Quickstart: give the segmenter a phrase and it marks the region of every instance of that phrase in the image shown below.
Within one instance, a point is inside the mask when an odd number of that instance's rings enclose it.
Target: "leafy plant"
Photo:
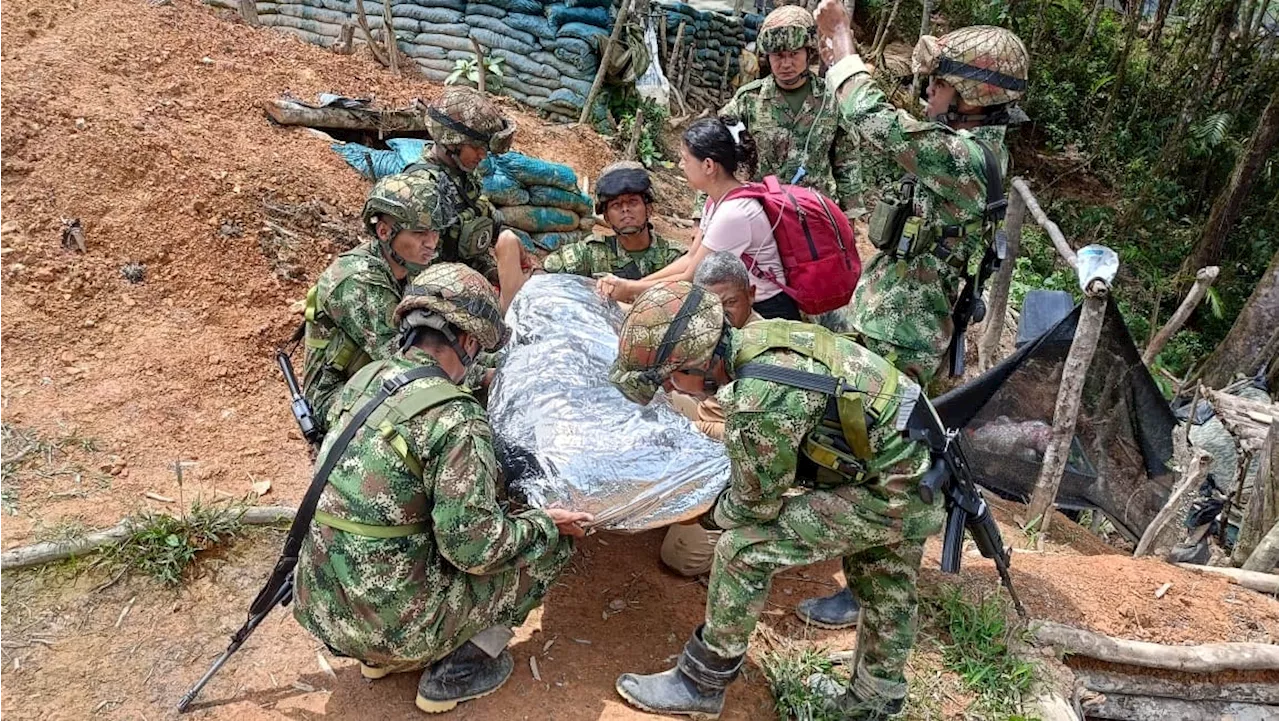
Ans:
[[[966,687],[977,695],[979,703],[990,711],[1003,714],[1015,714],[1021,698],[1036,681],[1037,666],[1012,654],[1010,646],[1015,631],[1009,624],[1006,604],[997,596],[979,598],[976,602],[967,599],[957,587],[942,587],[940,596],[923,598],[929,613],[950,639],[942,644],[944,666],[959,676]]]
[[[844,692],[844,684],[835,680],[832,663],[823,652],[809,648],[767,652],[762,658],[762,665],[775,701],[775,710],[780,719],[793,719],[797,721],[837,721],[840,717],[834,705],[834,697]]]
[[[457,85],[464,77],[471,85],[478,86],[480,78],[480,65],[474,54],[471,58],[457,59],[453,70],[445,79],[445,85]],[[505,59],[499,56],[490,55],[484,57],[484,68],[486,80],[486,89],[499,90],[502,86],[502,79],[504,75],[504,65]]]
[[[159,513],[147,512],[129,522],[130,535],[121,543],[104,552],[101,561],[109,567],[125,572],[137,572],[155,579],[167,585],[176,585],[181,581],[186,570],[199,553],[240,532],[242,526],[241,521],[246,507],[242,504],[232,505],[205,505],[196,500],[187,513],[180,517]]]

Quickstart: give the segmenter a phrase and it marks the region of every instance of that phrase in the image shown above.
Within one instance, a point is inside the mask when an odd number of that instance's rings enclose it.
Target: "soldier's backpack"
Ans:
[[[771,272],[760,268],[753,257],[744,253],[742,259],[752,274],[777,285],[794,300],[803,313],[815,315],[840,308],[849,303],[861,273],[861,263],[856,247],[852,224],[834,201],[815,190],[795,185],[783,185],[776,176],[767,176],[762,183],[748,183],[729,192],[721,201],[739,198],[751,198],[760,203],[771,225],[785,275],[785,284]]]

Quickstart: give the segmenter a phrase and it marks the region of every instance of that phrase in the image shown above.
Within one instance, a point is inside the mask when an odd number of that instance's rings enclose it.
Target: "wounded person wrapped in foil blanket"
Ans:
[[[729,481],[730,463],[720,443],[705,436],[659,395],[650,406],[639,406],[626,399],[608,380],[608,370],[617,353],[618,333],[624,314],[617,303],[597,296],[591,279],[565,275],[534,275],[512,301],[506,320],[513,331],[491,387],[488,409],[510,496],[536,507],[556,506],[593,513],[597,528],[638,531],[693,519],[708,510]]]

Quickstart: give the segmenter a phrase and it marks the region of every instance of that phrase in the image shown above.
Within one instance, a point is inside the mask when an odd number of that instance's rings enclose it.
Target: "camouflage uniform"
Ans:
[[[620,278],[638,280],[665,267],[683,255],[683,251],[670,245],[667,241],[650,228],[650,245],[643,251],[629,251],[622,247],[616,236],[596,236],[570,244],[548,255],[542,262],[543,269],[550,273],[567,273],[584,276],[610,273]]]
[[[337,654],[353,657],[382,670],[401,671],[423,667],[453,651],[481,631],[495,625],[517,626],[537,606],[569,559],[572,548],[546,513],[535,509],[508,516],[497,501],[498,468],[487,418],[477,402],[442,378],[430,377],[410,382],[383,404],[386,414],[373,416],[358,430],[329,477],[297,566],[294,613],[299,622]],[[333,428],[320,452],[323,459],[357,409],[378,392],[384,381],[411,369],[439,365],[430,354],[413,346],[389,359],[365,366],[342,390],[330,415]],[[396,320],[413,326],[418,310],[443,315],[452,326],[472,334],[490,351],[501,345],[495,297],[484,315],[474,305],[463,305],[473,322],[461,321],[416,296],[407,296],[397,309]],[[439,265],[414,278],[414,287],[457,278],[457,265]],[[454,395],[421,411],[430,389],[443,387]],[[483,286],[493,296],[484,279],[468,270],[463,283]]]
[[[363,213],[366,230],[376,238],[377,218],[382,217],[393,224],[393,232],[387,240],[373,240],[343,253],[320,275],[307,297],[304,372],[304,392],[318,420],[325,419],[334,397],[349,378],[360,368],[371,361],[389,358],[395,350],[396,329],[392,321],[392,314],[403,293],[403,281],[395,278],[388,256],[410,271],[417,269],[394,252],[391,243],[400,230],[442,229],[454,222],[453,206],[441,198],[434,183],[401,174],[381,179],[370,192]]]
[[[487,217],[492,223],[487,244],[464,243],[462,236],[464,223],[455,224],[441,234],[439,256],[439,262],[460,262],[478,271],[492,282],[496,282],[496,263],[490,250],[499,222],[500,213],[488,198],[482,194],[481,180],[478,173],[470,173],[442,164],[429,155],[429,149],[420,161],[406,168],[405,173],[424,175],[433,179],[450,198],[461,214],[471,218]]]
[[[720,660],[741,659],[766,601],[773,575],[786,568],[841,557],[847,575],[866,607],[859,632],[851,691],[873,709],[889,706],[907,695],[903,670],[916,634],[917,580],[925,539],[942,527],[941,503],[925,504],[914,490],[929,464],[929,451],[895,427],[900,398],[918,397],[919,389],[885,361],[851,341],[809,324],[766,320],[735,331],[719,322],[719,301],[708,294],[687,314],[681,305],[690,292],[671,284],[657,286],[638,298],[621,331],[620,352],[611,377],[623,392],[638,402],[650,397],[655,383],[675,370],[705,368],[721,352],[730,378],[746,362],[779,366],[846,379],[868,397],[893,396],[867,431],[872,454],[865,473],[851,479],[811,464],[800,451],[808,436],[822,425],[830,396],[758,378],[741,378],[721,388],[717,396],[726,413],[725,446],[732,463],[730,485],[710,513],[715,526],[726,529],[717,545],[708,594],[705,625],[694,640]],[[676,349],[663,358],[658,351],[676,315],[690,317]],[[631,700],[647,678],[628,675],[619,680],[619,692]],[[838,367],[829,367],[793,347],[821,355],[823,349]],[[798,485],[807,489],[798,495],[783,495]],[[785,337],[787,347],[777,346],[779,336]]]
[[[950,256],[944,259],[929,251],[901,260],[880,252],[867,264],[850,308],[852,315],[846,322],[871,350],[883,356],[927,386],[941,367],[954,330],[950,313],[959,293],[962,278],[982,257],[984,240],[981,221],[987,198],[986,164],[979,139],[994,152],[1004,173],[1008,162],[1003,125],[983,126],[971,132],[956,130],[937,122],[919,120],[889,104],[858,56],[846,57],[827,72],[827,87],[838,94],[841,125],[850,133],[856,133],[863,144],[893,159],[904,173],[914,174],[918,180],[913,200],[914,215],[922,218],[925,227],[960,226],[961,237],[950,240]],[[990,28],[967,28],[943,37],[943,41],[965,33],[1004,31]],[[964,83],[956,83],[958,90],[965,91]]]

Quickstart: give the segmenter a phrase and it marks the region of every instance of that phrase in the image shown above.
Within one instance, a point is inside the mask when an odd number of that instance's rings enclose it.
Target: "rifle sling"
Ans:
[[[267,583],[254,600],[249,609],[250,616],[266,611],[274,604],[276,593],[296,565],[301,548],[317,509],[318,503],[330,475],[355,435],[364,425],[369,416],[392,395],[414,381],[432,377],[448,380],[448,376],[440,367],[432,365],[415,368],[384,381],[378,393],[358,409],[337,438],[329,448],[300,505],[291,525],[280,557]]]

